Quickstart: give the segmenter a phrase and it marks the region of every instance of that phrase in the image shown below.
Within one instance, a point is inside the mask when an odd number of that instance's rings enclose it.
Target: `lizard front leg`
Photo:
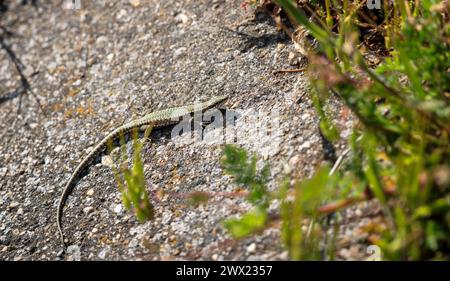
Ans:
[[[153,126],[152,124],[148,124],[146,125],[142,125],[140,128],[141,131],[144,131],[144,136],[141,142],[143,144],[149,140],[151,140],[150,136],[153,128]]]

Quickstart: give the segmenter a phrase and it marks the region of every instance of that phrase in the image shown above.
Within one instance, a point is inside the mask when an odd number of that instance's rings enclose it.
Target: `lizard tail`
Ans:
[[[73,178],[72,176],[69,180],[68,184],[65,186],[64,191],[59,200],[56,219],[57,223],[57,227],[63,248],[64,250],[66,246],[66,244],[64,240],[64,235],[62,231],[62,226],[61,228],[62,220],[63,208],[68,195],[69,187],[72,184]]]
[[[98,152],[100,148],[104,147],[108,140],[110,136],[107,136],[91,151],[77,167],[72,175],[69,179],[63,190],[63,192],[59,200],[56,216],[57,226],[62,245],[63,245],[63,252],[66,247],[66,244],[64,239],[64,235],[62,229],[62,221],[63,209],[66,201],[69,195],[72,191],[74,187],[74,183],[76,178],[78,178],[81,172]],[[115,133],[117,132],[112,132]]]

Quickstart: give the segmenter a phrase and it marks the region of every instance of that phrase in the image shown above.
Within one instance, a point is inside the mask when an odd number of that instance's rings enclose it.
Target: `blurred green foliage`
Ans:
[[[347,207],[352,202],[376,198],[381,205],[385,226],[372,227],[371,242],[381,247],[384,259],[391,260],[449,259],[450,255],[450,160],[449,153],[450,109],[449,105],[450,75],[450,41],[449,2],[433,0],[384,2],[379,23],[361,24],[361,1],[325,1],[325,7],[311,0],[305,3],[315,11],[316,21],[311,21],[297,1],[279,0],[262,2],[278,4],[294,25],[304,26],[319,44],[318,50],[310,50],[309,59],[313,102],[319,114],[321,131],[329,140],[337,140],[340,134],[324,106],[331,95],[338,95],[359,121],[350,140],[352,152],[344,167],[331,176],[321,167],[311,179],[302,182],[291,184],[289,179],[280,185],[278,197],[282,200],[280,212],[283,224],[283,242],[288,248],[293,259],[318,259],[317,238],[324,238],[319,224],[313,225],[320,217],[316,211],[323,199],[342,203],[334,211]],[[360,32],[368,32],[360,26],[370,26],[382,36],[382,53],[387,53],[378,64],[367,65],[367,50],[361,42]],[[230,157],[234,162],[248,163],[241,167],[237,164],[225,171],[234,175],[242,174],[239,179],[256,176],[252,164],[245,161],[246,154],[238,149],[238,157]],[[306,232],[301,230],[304,220],[311,222]],[[331,254],[326,258],[333,259],[333,254],[329,251],[335,246],[331,245],[326,251]],[[286,200],[288,192],[294,193],[293,200]],[[247,179],[236,182],[246,185],[252,181]],[[230,155],[229,147],[224,154]],[[247,221],[243,225],[252,224]]]

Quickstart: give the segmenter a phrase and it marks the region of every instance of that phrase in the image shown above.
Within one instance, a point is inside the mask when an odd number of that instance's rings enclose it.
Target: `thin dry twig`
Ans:
[[[307,70],[306,66],[305,68],[289,69],[281,69],[275,70],[271,73],[275,75],[277,74],[284,73],[294,73],[305,72]]]

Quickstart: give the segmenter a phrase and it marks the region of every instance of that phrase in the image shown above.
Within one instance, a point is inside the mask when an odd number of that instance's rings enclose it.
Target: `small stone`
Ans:
[[[89,196],[92,196],[94,193],[94,189],[90,189],[85,193]]]
[[[18,209],[16,214],[19,215],[23,215],[24,211],[23,212],[23,208],[20,208]]]
[[[63,150],[64,146],[60,144],[59,144],[52,150],[55,151],[57,153],[59,153]]]
[[[114,162],[111,156],[109,155],[104,155],[101,159],[102,166],[103,165],[111,168],[114,167]]]
[[[125,9],[121,9],[118,14],[117,13],[116,19],[120,19],[119,20],[126,16],[127,15],[127,11]]]
[[[114,55],[115,54],[111,53],[109,54],[108,54],[106,58],[107,58],[108,61],[112,61],[114,57]]]
[[[301,118],[302,120],[306,120],[312,116],[308,113],[303,113],[305,114],[302,114]]]
[[[176,22],[179,23],[185,24],[188,23],[189,19],[188,16],[182,13],[178,14],[175,18]]]
[[[6,167],[2,167],[1,169],[0,167],[0,177],[2,177],[6,176],[7,172],[8,171]]]
[[[165,225],[169,224],[171,222],[172,214],[171,212],[164,212],[162,216],[162,224]]]
[[[278,258],[281,260],[288,260],[289,258],[289,252],[287,251],[285,251],[279,255]]]
[[[18,206],[20,204],[18,203],[20,202],[14,201],[10,203],[9,208],[14,208]]]
[[[62,8],[62,9],[67,10],[74,10],[79,9],[80,2],[72,1],[63,1]]]
[[[50,74],[52,74],[56,71],[57,65],[57,63],[55,62],[51,62],[47,65],[47,69]]]
[[[122,212],[122,204],[117,204],[114,209],[114,212],[118,214]]]
[[[185,53],[186,49],[186,47],[181,47],[177,49],[174,52],[174,57],[175,59],[179,57],[184,53]]]
[[[309,141],[305,141],[300,147],[301,150],[308,149],[311,147],[311,143]]]
[[[102,45],[108,42],[108,37],[107,37],[103,35],[101,36],[99,36],[96,40],[96,45]]]
[[[248,254],[249,253],[254,253],[256,249],[256,245],[257,244],[254,243],[250,244],[246,249]]]
[[[89,206],[85,208],[84,207],[83,211],[86,215],[87,214],[91,212],[92,212],[93,208],[94,207]]]
[[[288,58],[288,63],[293,66],[298,65],[299,61],[299,57],[298,53],[290,52],[289,51]]]
[[[349,250],[345,248],[341,249],[339,252],[339,256],[345,259],[347,259],[349,256]]]
[[[137,7],[140,5],[140,0],[131,0],[129,1],[132,6],[136,8]]]
[[[30,123],[29,126],[31,129],[36,129],[37,128],[39,124],[37,123]]]
[[[70,261],[77,261],[81,260],[81,254],[80,247],[77,245],[70,245],[67,249],[67,260]]]
[[[212,260],[217,261],[218,259],[218,255],[217,254],[213,254],[212,256]]]

